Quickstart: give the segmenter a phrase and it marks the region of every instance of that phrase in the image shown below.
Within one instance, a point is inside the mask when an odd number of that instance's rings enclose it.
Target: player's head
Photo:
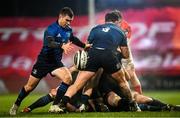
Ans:
[[[121,11],[116,10],[109,12],[105,15],[105,22],[112,22],[116,24],[119,24],[120,20],[121,22],[122,16],[120,12]]]
[[[120,20],[124,17],[123,16],[121,12],[122,11],[117,10],[114,10],[110,12],[116,14],[119,16]]]
[[[59,19],[58,20],[59,24],[63,27],[69,26],[74,17],[74,14],[71,8],[67,7],[65,7],[61,9],[59,15]]]

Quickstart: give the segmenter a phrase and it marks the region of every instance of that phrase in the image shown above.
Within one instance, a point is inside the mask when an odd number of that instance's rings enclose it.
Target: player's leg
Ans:
[[[131,111],[140,111],[140,109],[137,105],[136,101],[133,100],[135,99],[133,99],[129,85],[125,77],[125,75],[122,68],[121,70],[120,68],[120,70],[112,74],[112,77],[117,81],[120,88],[123,93],[123,95],[124,95],[126,100],[129,101],[129,107]]]
[[[118,83],[118,84],[120,87],[125,97],[130,101],[134,100],[133,99],[129,85],[125,78],[125,77],[124,73],[122,69],[120,69],[120,70],[112,74],[112,76]]]
[[[25,113],[26,113],[30,112],[35,109],[41,107],[42,107],[48,104],[53,101],[55,96],[56,96],[57,89],[51,89],[51,92],[50,93],[46,95],[41,97],[33,103],[27,107],[26,107],[21,111]]]
[[[94,76],[95,72],[85,71],[79,71],[79,72],[75,81],[74,84],[73,84],[69,87],[62,100],[62,102],[64,105],[64,106],[68,105],[66,104],[69,103],[72,96],[76,94],[86,83],[86,82]]]
[[[37,78],[31,75],[30,75],[29,79],[26,85],[21,89],[19,94],[15,102],[11,108],[9,112],[11,116],[12,115],[16,115],[18,108],[20,105],[23,99],[36,87],[40,80],[40,79]]]
[[[69,72],[68,68],[64,67],[60,67],[62,68],[59,68],[53,71],[52,74],[53,75],[57,76],[55,77],[57,78],[61,80],[62,80],[62,82],[59,86],[57,90],[57,93],[53,104],[56,105],[54,104],[58,104],[62,97],[65,93],[72,81],[72,77],[70,72]]]
[[[133,92],[133,95],[135,99],[137,102],[137,103],[141,104],[145,104],[149,106],[148,109],[149,110],[154,111],[155,110],[157,111],[160,110],[158,111],[163,110],[168,110],[169,111],[175,109],[175,106],[173,105],[167,104],[157,99],[152,98],[138,93],[137,92]]]
[[[50,107],[49,112],[60,112],[63,110],[61,109],[60,109],[58,105],[60,102],[60,101],[64,95],[72,81],[72,77],[70,72],[69,72],[68,68],[64,67],[63,67],[56,69],[50,73],[53,75],[58,79],[62,81],[59,86],[57,90],[57,93],[54,99],[53,105]]]
[[[83,92],[81,96],[81,107],[80,105],[79,109],[81,112],[83,111],[86,111],[88,105],[88,101],[91,95],[92,95],[93,89],[93,88],[97,87],[99,82],[99,78],[100,78],[103,71],[102,67],[101,69],[98,70],[94,76],[94,77],[91,78],[84,87],[83,90]]]

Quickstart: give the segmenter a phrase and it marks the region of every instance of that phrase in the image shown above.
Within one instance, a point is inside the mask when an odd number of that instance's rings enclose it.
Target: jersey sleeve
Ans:
[[[56,32],[57,28],[51,25],[52,26],[49,26],[46,30],[46,36],[48,37],[52,37],[56,36]]]
[[[51,48],[58,48],[62,46],[62,43],[58,42],[57,43],[55,39],[57,28],[54,26],[50,25],[50,27],[49,25],[45,32],[44,39],[45,45],[46,45]]]
[[[73,42],[71,43],[73,43],[78,46],[82,48],[85,48],[85,44],[81,41],[80,40],[80,39],[73,35],[73,34],[72,32],[69,40]]]
[[[93,28],[90,32],[90,33],[88,37],[88,41],[87,39],[88,43],[92,44],[91,43],[93,42],[94,38],[94,30]]]

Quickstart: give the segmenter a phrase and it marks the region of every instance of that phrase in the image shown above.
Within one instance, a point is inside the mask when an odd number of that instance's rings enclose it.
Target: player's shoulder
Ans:
[[[111,27],[111,25],[107,23],[103,24],[101,24],[97,25],[91,29],[94,30],[99,29],[107,27]]]
[[[97,29],[103,26],[101,25],[103,24],[99,24],[95,26],[92,28],[92,30]]]
[[[50,30],[54,30],[58,29],[58,24],[55,22],[54,22],[50,24],[47,29]]]

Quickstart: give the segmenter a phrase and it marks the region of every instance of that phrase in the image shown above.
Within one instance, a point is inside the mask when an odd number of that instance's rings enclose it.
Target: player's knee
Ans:
[[[72,83],[72,77],[70,73],[67,73],[62,76],[58,76],[62,81],[63,82],[69,85]]]
[[[63,80],[63,82],[70,85],[72,82],[72,77],[70,76],[66,76]]]

